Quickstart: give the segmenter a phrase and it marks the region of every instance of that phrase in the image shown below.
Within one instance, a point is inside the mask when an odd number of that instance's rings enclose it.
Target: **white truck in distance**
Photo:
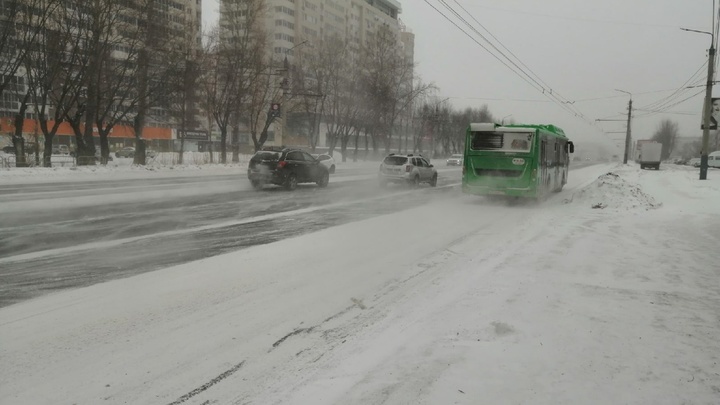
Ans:
[[[639,150],[638,161],[640,165],[641,169],[650,168],[654,168],[659,171],[660,166],[662,150],[662,144],[657,142],[645,142],[647,143],[642,143],[641,150]]]

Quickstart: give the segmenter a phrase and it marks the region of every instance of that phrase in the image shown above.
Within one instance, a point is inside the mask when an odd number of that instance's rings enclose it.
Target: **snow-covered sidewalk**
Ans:
[[[711,172],[707,181],[697,181],[697,170],[667,165],[660,171],[641,171],[635,166],[606,165],[573,170],[566,190],[539,204],[505,204],[464,195],[440,196],[424,206],[142,275],[54,295],[0,309],[0,399],[11,404],[241,404],[681,404],[718,404],[720,398],[720,171]]]
[[[231,155],[229,155],[227,164],[205,162],[206,156],[194,158],[192,153],[188,152],[186,156],[185,164],[178,164],[176,153],[161,153],[155,158],[149,158],[145,166],[133,165],[133,158],[115,158],[106,165],[82,166],[67,165],[48,168],[40,167],[18,168],[0,168],[0,186],[37,183],[81,182],[85,181],[104,182],[112,180],[126,180],[152,178],[195,177],[239,174],[244,177],[249,163],[250,155],[241,155],[239,163],[230,163]],[[336,164],[338,174],[358,169],[367,170],[377,170],[379,163],[375,161],[342,162],[339,153]],[[61,157],[67,159],[72,157]]]

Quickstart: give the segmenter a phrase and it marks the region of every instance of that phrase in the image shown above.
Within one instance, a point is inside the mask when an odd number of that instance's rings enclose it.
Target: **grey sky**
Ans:
[[[614,90],[618,89],[633,93],[634,108],[659,109],[681,114],[635,111],[632,129],[634,139],[650,138],[662,119],[670,119],[678,123],[681,136],[701,136],[702,87],[686,89],[673,96],[675,90],[687,85],[704,85],[707,73],[706,60],[711,36],[681,31],[680,27],[712,32],[713,0],[607,0],[594,2],[573,0],[449,0],[445,1],[508,56],[516,55],[525,66],[515,61],[525,71],[535,75],[540,84],[531,84],[513,72],[433,9],[431,5],[441,11],[495,54],[500,55],[449,11],[440,0],[404,0],[401,19],[416,35],[415,51],[419,74],[425,82],[434,82],[440,89],[438,97],[451,97],[452,104],[458,108],[487,104],[494,115],[500,118],[511,114],[514,121],[526,123],[552,123],[563,128],[569,136],[579,142],[597,141],[606,145],[616,144],[608,139],[623,139],[624,134],[603,132],[625,131],[625,122],[595,122],[596,119],[626,119],[628,95]],[[206,24],[217,18],[218,0],[202,0]],[[542,93],[541,86],[566,102],[565,106],[587,117],[588,122],[563,109],[560,102],[555,103]],[[665,104],[653,104],[667,99],[671,97]],[[502,47],[487,32],[501,41]],[[687,101],[668,107],[689,97]]]

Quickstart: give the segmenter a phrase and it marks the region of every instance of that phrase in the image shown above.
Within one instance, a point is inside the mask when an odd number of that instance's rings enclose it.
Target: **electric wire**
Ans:
[[[499,52],[499,53],[522,73],[544,90],[542,94],[549,93],[549,98],[553,98],[561,104],[558,104],[568,112],[576,116],[580,116],[590,123],[590,121],[582,113],[565,104],[570,104],[570,102],[556,95],[552,88],[543,81],[533,72],[534,77],[529,74],[515,62],[499,49],[481,33],[467,20],[463,16],[444,0],[439,0],[443,5],[467,26],[494,49]],[[517,59],[520,64],[526,66],[519,58],[510,52]],[[481,25],[493,38],[495,38],[485,27]],[[508,48],[500,43],[506,50]],[[477,21],[471,14],[470,17]],[[469,15],[466,9],[462,9]]]
[[[569,100],[561,95],[556,91],[552,91],[551,86],[547,83],[529,67],[516,55],[508,48],[494,35],[475,17],[463,6],[457,0],[453,0],[455,4],[456,4],[486,32],[504,49],[517,60],[517,62],[533,75],[541,85],[550,89],[553,96],[559,101],[564,104],[574,104],[575,102]],[[569,110],[574,114],[584,116],[580,111],[572,106],[568,106]],[[444,3],[446,1],[440,0]],[[482,37],[488,42],[486,38]],[[447,3],[445,7],[448,7]],[[478,34],[482,36],[479,32]]]
[[[591,125],[597,125],[576,108],[571,106],[569,101],[563,99],[554,93],[553,89],[539,79],[534,72],[532,76],[510,58],[481,33],[466,19],[456,10],[444,0],[438,0],[443,5],[470,29],[486,42],[511,64],[516,68],[511,67],[497,55],[491,51],[445,14],[427,0],[424,0],[428,5],[459,29],[467,36],[484,49],[491,55],[514,73],[532,86],[536,90],[542,92],[542,94],[564,110],[569,113],[584,120]],[[519,63],[526,67],[521,61]],[[468,15],[467,10],[463,9]],[[501,45],[506,49],[505,45]],[[515,58],[519,60],[514,54]],[[483,27],[487,32],[487,29]]]
[[[689,78],[679,87],[671,94],[665,97],[645,105],[639,107],[637,108],[644,109],[660,109],[664,105],[671,103],[676,99],[683,96],[683,93],[687,92],[691,86],[698,85],[697,80],[700,80],[702,73],[708,62],[705,60],[695,73]]]

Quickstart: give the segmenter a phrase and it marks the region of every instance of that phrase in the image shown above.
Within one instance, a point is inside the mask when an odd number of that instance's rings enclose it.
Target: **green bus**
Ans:
[[[499,195],[516,197],[541,198],[552,192],[560,192],[567,181],[569,162],[569,154],[574,152],[574,145],[565,135],[563,130],[553,125],[501,125],[493,123],[471,123],[467,129],[462,174],[462,191],[467,194],[482,195]]]

